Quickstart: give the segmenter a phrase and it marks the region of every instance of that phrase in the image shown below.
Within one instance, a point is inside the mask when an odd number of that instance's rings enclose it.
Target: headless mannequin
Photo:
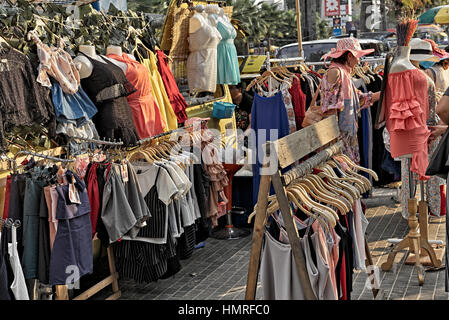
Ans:
[[[205,11],[206,11],[208,19],[213,26],[216,27],[219,21],[219,15],[218,17],[219,12],[219,8],[218,5],[214,5],[208,4],[206,7]]]
[[[112,46],[108,46],[106,50],[106,54],[114,54],[120,56],[124,55],[123,54],[122,48],[120,46],[116,46],[110,45]],[[105,58],[109,59],[109,61],[110,61],[121,68],[126,75],[127,67],[126,63],[119,61],[116,60],[112,58],[110,58],[106,56]],[[135,60],[134,56],[130,55],[131,54],[126,54],[127,56],[133,60]]]
[[[228,27],[229,28],[233,27],[233,26],[229,19],[227,15],[224,14],[224,12],[223,8],[219,8],[218,15],[218,21],[222,23]]]
[[[409,70],[416,69],[416,68],[410,60],[409,57],[410,57],[410,53],[411,47],[409,46],[401,46],[399,47],[398,48],[398,53],[397,55],[392,62],[392,64],[389,73],[396,73]],[[402,159],[410,159],[412,158],[412,154],[406,154],[399,157],[397,158]]]
[[[82,55],[79,55],[73,59],[74,62],[79,71],[80,77],[82,79],[87,78],[92,74],[93,66],[89,59]],[[94,46],[86,45],[80,45],[79,50],[79,52],[81,52],[94,59],[101,61],[99,57],[97,55],[95,51],[95,47]]]
[[[202,24],[200,20],[195,17],[195,15],[189,19],[189,33],[194,33],[199,30],[202,26]],[[198,5],[194,7],[195,13],[204,14],[204,6],[202,5]]]

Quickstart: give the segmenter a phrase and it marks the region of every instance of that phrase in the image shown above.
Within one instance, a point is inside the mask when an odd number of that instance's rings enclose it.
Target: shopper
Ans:
[[[250,125],[250,119],[251,110],[253,102],[253,97],[242,88],[242,84],[240,83],[238,84],[229,86],[230,91],[233,103],[237,106],[235,112],[237,128],[245,131]]]
[[[349,38],[339,39],[337,43],[337,48],[326,54],[321,58],[325,60],[332,57],[332,62],[322,80],[321,89],[321,107],[323,112],[327,112],[332,111],[338,115],[338,122],[342,140],[344,145],[344,153],[350,157],[354,162],[359,163],[360,159],[357,135],[357,119],[358,113],[361,109],[369,107],[375,102],[379,100],[380,92],[372,93],[373,92],[363,93],[355,87],[351,79],[351,74],[354,67],[358,65],[361,57],[374,51],[373,49],[362,50],[357,39],[351,37]]]
[[[449,86],[449,53],[439,48],[434,41],[430,39],[427,39],[423,40],[428,42],[432,45],[433,55],[439,57],[440,61],[436,63],[432,62],[427,62],[424,66],[431,66],[425,71],[435,83],[437,92],[441,94],[445,92],[445,91]]]

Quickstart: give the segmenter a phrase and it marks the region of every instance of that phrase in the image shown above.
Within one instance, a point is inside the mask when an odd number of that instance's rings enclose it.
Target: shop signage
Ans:
[[[339,16],[340,14],[340,1],[342,0],[324,0],[324,6],[325,16],[328,17]]]

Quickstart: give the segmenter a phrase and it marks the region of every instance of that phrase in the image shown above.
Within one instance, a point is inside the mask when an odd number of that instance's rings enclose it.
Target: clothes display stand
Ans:
[[[108,259],[110,275],[74,298],[72,300],[85,300],[91,297],[105,288],[109,285],[112,285],[113,294],[109,296],[106,300],[117,300],[121,295],[118,283],[118,274],[115,267],[115,261],[113,251],[111,245],[107,249]],[[26,150],[22,150],[16,153],[13,159],[3,156],[7,158],[4,162],[1,167],[13,168],[15,172],[17,169],[17,160],[22,161],[20,156],[25,155],[30,155],[38,158],[50,160],[56,163],[67,163],[75,161],[74,159],[66,159],[55,157],[61,154],[63,148],[59,147],[58,148],[47,150],[47,154],[34,152]],[[69,300],[68,287],[67,285],[55,285],[56,300]],[[116,145],[121,145],[121,142],[113,142],[101,140],[90,141],[99,144],[103,144],[111,146]],[[40,292],[35,292],[34,296],[39,296]],[[84,140],[88,140],[88,139],[76,137],[77,139]],[[41,290],[37,287],[37,291]]]
[[[295,262],[306,300],[316,300],[317,298],[313,292],[306,268],[306,262],[301,242],[295,224],[286,191],[286,187],[291,181],[284,180],[280,170],[288,167],[312,152],[325,147],[340,136],[336,116],[331,116],[313,125],[307,127],[282,138],[276,141],[265,144],[265,150],[264,169],[269,171],[270,165],[277,164],[277,170],[271,170],[261,176],[258,197],[258,204],[256,209],[253,236],[247,282],[245,300],[254,300],[256,295],[257,279],[260,265],[264,227],[267,221],[267,207],[270,188],[272,182],[279,206],[285,225]],[[315,166],[328,159],[333,155],[339,153],[342,145],[340,141],[300,164],[294,170],[308,168],[303,171],[311,170]],[[371,255],[366,245],[367,257],[365,262],[367,266],[372,262]],[[370,282],[374,285],[375,277],[371,277],[375,271],[370,271]],[[372,286],[374,298],[380,291]]]
[[[434,268],[439,268],[442,262],[437,257],[434,249],[429,242],[428,237],[428,227],[427,223],[428,215],[428,205],[425,199],[424,182],[420,181],[421,200],[418,202],[414,193],[408,201],[408,209],[409,215],[408,224],[410,229],[408,234],[404,239],[399,242],[389,254],[387,261],[381,265],[382,271],[389,271],[392,267],[396,256],[399,251],[409,248],[410,253],[414,254],[415,259],[414,263],[417,269],[418,283],[421,287],[424,283],[424,276],[423,267],[421,261],[423,257],[422,254],[424,250],[430,258],[431,264]],[[409,173],[409,180],[412,181],[413,179],[411,171]],[[417,217],[419,211],[419,222]],[[410,163],[411,159],[406,158]]]

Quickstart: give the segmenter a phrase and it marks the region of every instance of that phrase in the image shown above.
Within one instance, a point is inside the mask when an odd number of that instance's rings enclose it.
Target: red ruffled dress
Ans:
[[[430,133],[426,123],[428,116],[429,109],[428,100],[428,88],[426,75],[418,69],[412,69],[388,75],[387,89],[385,93],[385,106],[386,126],[390,136],[391,155],[393,158],[412,153],[411,170],[419,175],[420,180],[428,180],[429,177],[424,175],[428,165],[428,150],[427,143]]]

